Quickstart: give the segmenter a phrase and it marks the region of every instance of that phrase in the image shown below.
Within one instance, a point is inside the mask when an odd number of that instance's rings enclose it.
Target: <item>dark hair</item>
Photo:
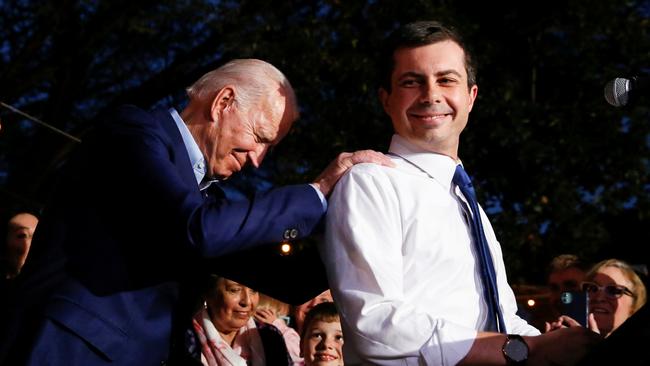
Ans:
[[[318,321],[331,322],[340,321],[340,317],[337,308],[333,302],[324,302],[316,305],[310,309],[306,316],[304,320],[303,327],[300,335],[301,339],[305,339],[306,334],[308,330],[310,324],[314,321]]]
[[[404,48],[411,48],[423,46],[448,40],[452,41],[459,45],[463,50],[465,55],[465,66],[467,74],[468,88],[476,84],[476,67],[475,62],[459,34],[452,27],[447,27],[436,21],[416,21],[402,26],[392,32],[385,41],[379,60],[379,73],[380,87],[390,93],[391,91],[391,77],[394,67],[394,52],[399,49]]]
[[[548,275],[558,271],[562,271],[571,268],[575,268],[580,270],[586,272],[588,268],[580,259],[577,255],[569,254],[562,254],[553,258],[549,264],[547,270]]]

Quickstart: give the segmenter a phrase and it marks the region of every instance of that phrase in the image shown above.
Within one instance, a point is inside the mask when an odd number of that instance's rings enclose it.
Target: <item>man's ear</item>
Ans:
[[[469,109],[467,109],[471,112],[475,100],[477,96],[478,91],[478,87],[477,85],[473,85],[469,90]]]
[[[218,91],[212,102],[210,111],[213,121],[217,121],[222,112],[228,110],[232,107],[234,103],[235,91],[235,86],[228,85]]]

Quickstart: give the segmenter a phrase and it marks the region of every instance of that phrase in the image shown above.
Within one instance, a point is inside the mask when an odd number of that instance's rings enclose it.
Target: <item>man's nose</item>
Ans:
[[[434,83],[424,83],[421,88],[420,103],[425,104],[430,104],[439,103],[441,100],[441,95],[440,88]]]
[[[254,150],[250,151],[248,154],[248,158],[251,163],[255,168],[259,168],[268,150],[268,146],[266,145],[258,145],[258,147]]]

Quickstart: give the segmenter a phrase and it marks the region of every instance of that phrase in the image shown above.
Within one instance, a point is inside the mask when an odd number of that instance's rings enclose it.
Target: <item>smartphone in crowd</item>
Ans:
[[[562,315],[567,315],[579,322],[583,327],[587,327],[588,311],[588,293],[580,291],[571,291],[569,292],[564,292],[560,295]]]

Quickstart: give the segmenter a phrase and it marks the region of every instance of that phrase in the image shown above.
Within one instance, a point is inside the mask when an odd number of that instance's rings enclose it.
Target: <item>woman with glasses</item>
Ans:
[[[582,285],[583,290],[589,294],[589,312],[592,313],[601,335],[606,337],[646,303],[646,289],[640,277],[628,263],[617,259],[608,259],[595,264],[586,276],[586,281]]]
[[[602,336],[607,337],[625,321],[646,303],[646,289],[644,283],[632,267],[624,261],[617,259],[608,259],[595,264],[588,272],[582,285],[582,290],[588,293],[589,299],[589,327],[593,330],[599,332]],[[562,316],[558,321],[547,326],[547,331],[562,327],[579,325],[576,321],[566,316]]]

